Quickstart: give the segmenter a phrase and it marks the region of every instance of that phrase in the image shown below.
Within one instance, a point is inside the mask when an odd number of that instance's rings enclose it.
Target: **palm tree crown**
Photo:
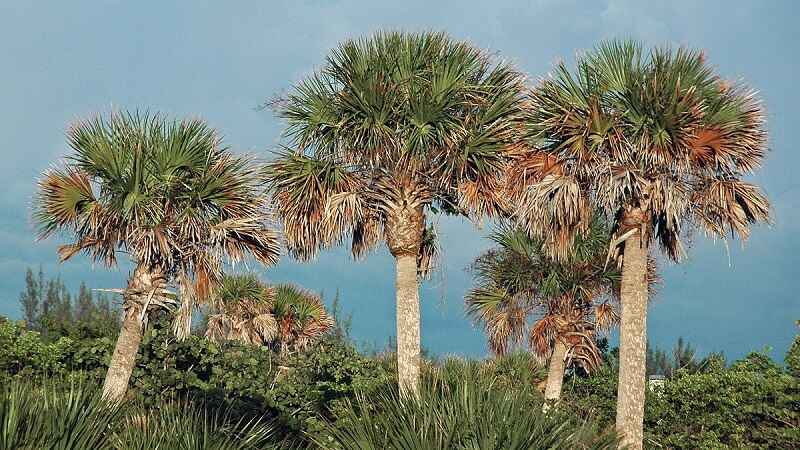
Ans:
[[[352,235],[353,256],[361,256],[385,238],[393,252],[417,252],[405,240],[419,241],[424,225],[424,209],[443,209],[475,216],[497,213],[504,202],[497,187],[510,151],[517,148],[523,76],[505,64],[492,64],[487,55],[465,43],[455,42],[440,33],[407,34],[382,32],[369,39],[347,41],[331,53],[323,69],[298,85],[285,101],[277,105],[279,114],[288,121],[287,133],[296,149],[285,152],[268,167],[268,176],[283,222],[290,252],[300,258],[312,258],[320,248],[340,243],[346,235]]]
[[[308,347],[333,327],[334,323],[318,296],[291,284],[266,285],[253,275],[224,276],[212,306],[212,312],[209,316],[206,336],[215,341],[237,341],[247,344],[269,346],[281,351],[293,351],[302,350]]]
[[[595,218],[587,233],[579,235],[575,240],[568,260],[554,260],[545,250],[542,240],[531,238],[524,230],[503,224],[489,237],[497,246],[478,257],[472,267],[477,285],[468,292],[465,299],[468,315],[483,324],[488,335],[490,348],[494,354],[505,354],[510,344],[521,344],[526,338],[530,348],[541,357],[547,357],[557,339],[565,343],[569,350],[568,357],[587,371],[591,370],[601,361],[595,342],[596,330],[607,330],[616,324],[618,318],[616,303],[619,293],[620,273],[616,266],[604,264],[610,239],[608,227],[600,218]]]
[[[563,63],[532,92],[529,124],[534,140],[533,150],[521,159],[514,173],[522,210],[518,217],[530,230],[550,237],[556,249],[569,246],[569,236],[587,224],[594,204],[616,219],[620,236],[638,227],[644,241],[656,239],[669,257],[678,261],[683,253],[681,240],[685,225],[697,226],[724,239],[728,233],[747,238],[750,224],[769,220],[769,202],[757,187],[740,179],[760,167],[766,148],[763,112],[752,90],[720,79],[707,64],[703,53],[682,48],[678,50],[657,49],[645,55],[640,45],[632,42],[609,42],[579,59],[574,75]]]
[[[170,122],[159,115],[116,113],[107,118],[100,117],[80,122],[68,130],[68,139],[73,152],[61,167],[48,170],[41,181],[36,206],[35,217],[40,226],[40,237],[45,238],[57,232],[66,232],[74,236],[73,243],[60,247],[59,253],[63,261],[82,251],[108,265],[116,264],[117,252],[128,252],[137,265],[157,272],[165,278],[179,277],[185,294],[190,290],[202,297],[220,278],[224,257],[236,262],[251,254],[260,262],[270,265],[278,261],[279,247],[276,233],[265,226],[268,218],[263,198],[258,191],[258,173],[247,158],[232,155],[222,146],[220,138],[203,121],[193,120]],[[191,286],[187,281],[190,276],[196,279]]]

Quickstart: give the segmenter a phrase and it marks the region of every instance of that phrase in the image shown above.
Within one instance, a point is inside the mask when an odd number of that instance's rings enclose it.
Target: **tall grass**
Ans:
[[[510,390],[499,378],[486,376],[484,367],[475,362],[455,360],[444,361],[440,369],[432,371],[425,377],[419,396],[403,396],[395,388],[388,388],[369,396],[360,396],[337,413],[336,421],[329,424],[325,432],[311,438],[322,448],[335,447],[358,450],[388,449],[395,450],[429,450],[462,449],[466,450],[589,449],[596,450],[616,448],[617,440],[613,432],[599,429],[591,423],[577,420],[561,412],[555,411],[545,414],[541,412],[541,399],[532,386],[522,385]]]
[[[187,401],[170,403],[152,411],[132,404],[113,405],[103,401],[98,389],[80,385],[63,386],[51,384],[41,387],[19,382],[11,382],[0,388],[0,450],[91,450],[100,449],[123,450],[244,450],[277,448],[270,441],[272,430],[269,425],[258,419],[233,419],[227,410],[211,411],[202,406]]]

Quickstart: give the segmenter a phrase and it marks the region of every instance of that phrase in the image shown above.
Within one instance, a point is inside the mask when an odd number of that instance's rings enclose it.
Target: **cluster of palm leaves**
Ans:
[[[279,251],[277,235],[269,226],[266,199],[260,194],[258,169],[249,158],[234,155],[225,148],[216,133],[200,120],[170,121],[159,115],[116,113],[107,118],[99,117],[79,122],[68,130],[68,139],[72,152],[60,167],[48,170],[40,182],[35,214],[42,239],[58,232],[70,233],[74,241],[58,249],[63,261],[81,252],[108,265],[115,265],[118,251],[129,254],[136,267],[126,288],[113,290],[122,294],[125,313],[124,325],[117,343],[104,389],[108,397],[120,399],[125,393],[149,310],[157,307],[171,309],[181,305],[175,329],[180,338],[188,335],[193,305],[207,299],[212,287],[220,282],[224,260],[239,261],[250,255],[265,265],[275,264]],[[170,284],[176,285],[178,293],[169,289]]]
[[[274,449],[278,447],[272,443],[272,427],[261,419],[236,419],[226,410],[210,411],[201,405],[184,402],[164,405],[157,410],[150,410],[129,404],[110,403],[103,399],[100,392],[88,386],[75,385],[63,386],[56,385],[36,386],[14,381],[0,388],[0,449],[5,450],[109,450],[135,450],[158,449],[181,450],[239,450]]]
[[[509,225],[502,225],[488,237],[498,246],[478,257],[472,266],[477,285],[466,294],[467,313],[485,326],[491,351],[499,355],[505,354],[510,345],[518,345],[525,341],[534,352],[543,357],[549,354],[556,339],[565,342],[574,349],[571,357],[588,371],[600,363],[595,343],[595,329],[606,330],[615,325],[618,318],[616,303],[619,292],[620,273],[616,266],[605,264],[609,238],[605,224],[599,219],[594,223],[590,232],[575,241],[571,258],[566,261],[556,261],[548,255],[542,241],[532,238],[524,231]]]
[[[439,370],[424,377],[421,388],[416,396],[404,396],[395,388],[360,397],[338,411],[336,424],[329,424],[317,439],[320,446],[363,450],[384,449],[399,450],[438,449],[491,450],[558,449],[573,449],[596,450],[617,448],[617,439],[615,433],[599,428],[590,422],[579,421],[559,412],[541,413],[539,397],[523,387],[511,390],[495,384],[496,380],[487,376],[476,362],[450,360]]]
[[[226,275],[214,295],[208,320],[206,336],[215,341],[237,341],[247,344],[271,347],[281,352],[304,350],[333,327],[333,320],[327,313],[320,297],[292,284],[266,285],[253,275]]]

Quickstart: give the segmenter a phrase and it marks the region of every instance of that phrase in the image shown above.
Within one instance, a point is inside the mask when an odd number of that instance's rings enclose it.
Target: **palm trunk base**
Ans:
[[[567,351],[567,347],[565,343],[556,338],[553,349],[549,365],[545,391],[544,395],[545,399],[543,406],[543,412],[547,412],[551,407],[556,405],[560,399],[565,369],[565,359]]]
[[[396,257],[397,333],[397,358],[399,387],[401,392],[417,394],[419,389],[421,344],[420,343],[420,307],[418,290],[417,263],[415,255],[400,255]]]
[[[617,403],[616,430],[621,436],[620,447],[635,450],[643,449],[643,426],[646,380],[646,323],[648,288],[647,277],[648,249],[646,244],[642,244],[637,234],[625,241],[621,293],[620,354],[620,361]]]
[[[103,397],[110,401],[118,402],[124,399],[132,372],[135,365],[135,359],[141,343],[143,333],[141,325],[138,318],[138,313],[127,313],[111,359],[103,387]]]

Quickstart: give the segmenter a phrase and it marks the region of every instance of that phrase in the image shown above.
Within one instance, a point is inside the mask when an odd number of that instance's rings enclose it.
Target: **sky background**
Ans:
[[[81,2],[0,0],[0,180],[0,314],[20,317],[18,302],[26,268],[42,265],[46,273],[60,276],[75,290],[82,279],[96,288],[122,287],[130,266],[109,270],[82,257],[58,265],[55,252],[59,239],[36,243],[30,205],[38,175],[67,153],[64,132],[69,122],[114,109],[147,109],[175,116],[201,116],[224,135],[227,144],[239,151],[266,157],[281,141],[281,122],[257,106],[320,67],[327,53],[340,41],[383,29],[440,30],[492,51],[530,74],[531,82],[546,74],[559,59],[569,61],[605,38],[632,37],[651,45],[687,45],[705,49],[709,60],[723,77],[742,80],[760,91],[767,109],[771,152],[763,169],[752,179],[764,188],[774,204],[774,225],[756,229],[747,245],[716,243],[697,237],[684,264],[662,266],[664,284],[651,304],[648,326],[652,344],[671,348],[681,335],[703,352],[723,350],[730,358],[769,346],[780,361],[797,331],[794,323],[800,316],[797,293],[800,222],[797,173],[800,157],[789,139],[800,123],[800,94],[796,83],[800,52],[799,1],[694,1],[647,2],[638,0],[580,1],[287,1],[85,1]],[[300,264],[285,258],[274,268],[250,267],[271,281],[291,281],[325,293],[328,300],[339,288],[344,311],[353,313],[353,337],[380,348],[394,332],[394,296],[393,261],[384,247],[364,261],[353,263],[345,249],[325,253],[314,263]],[[445,218],[438,221],[444,256],[442,271],[422,291],[423,345],[437,354],[486,355],[484,335],[464,317],[462,296],[471,283],[465,266],[489,245],[482,231],[462,219]]]

